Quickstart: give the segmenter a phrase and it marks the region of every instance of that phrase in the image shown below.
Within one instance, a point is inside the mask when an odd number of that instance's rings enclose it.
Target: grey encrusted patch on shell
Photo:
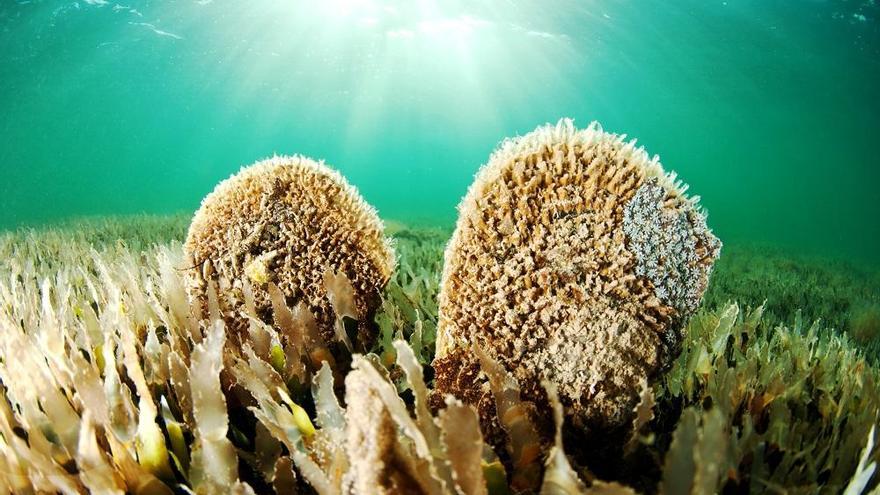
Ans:
[[[626,235],[627,249],[636,256],[636,275],[647,278],[654,286],[655,294],[660,300],[676,309],[680,317],[686,317],[695,311],[707,286],[712,266],[706,259],[715,260],[720,252],[721,243],[707,227],[705,216],[690,203],[673,206],[665,205],[667,193],[655,178],[643,183],[624,207],[623,229]]]

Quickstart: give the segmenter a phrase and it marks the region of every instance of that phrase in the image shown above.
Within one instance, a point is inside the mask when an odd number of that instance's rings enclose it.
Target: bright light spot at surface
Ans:
[[[414,38],[415,34],[412,30],[406,29],[396,29],[392,30],[387,30],[386,35],[390,38],[394,38],[409,39]]]
[[[237,62],[236,73],[246,74],[235,99],[256,102],[272,97],[274,114],[260,116],[267,122],[284,122],[302,115],[304,127],[329,126],[323,132],[336,148],[338,161],[352,167],[348,173],[356,183],[359,174],[376,174],[376,167],[408,174],[393,173],[387,176],[432,188],[418,176],[438,173],[434,166],[476,167],[500,139],[511,134],[511,122],[541,122],[558,119],[564,113],[541,102],[572,100],[584,92],[574,84],[579,78],[571,74],[581,69],[589,58],[577,53],[564,20],[583,9],[581,0],[560,0],[559,11],[548,10],[544,0],[329,0],[259,0],[241,9],[248,21],[230,18],[231,25],[212,27],[218,39],[228,39],[230,32],[237,32],[242,40],[229,56]],[[460,160],[473,143],[481,143],[479,157]],[[394,157],[380,150],[394,149]]]
[[[321,4],[319,8],[323,10],[325,14],[332,16],[342,17],[354,15],[362,15],[365,13],[372,13],[378,9],[374,0],[326,0],[316,3]]]
[[[254,22],[242,23],[252,30],[244,34],[238,60],[253,66],[247,72],[254,91],[263,91],[256,81],[270,81],[279,88],[278,97],[343,108],[345,128],[338,133],[350,149],[367,147],[381,129],[387,134],[389,120],[411,131],[413,126],[424,127],[424,134],[434,134],[436,125],[460,132],[482,132],[497,140],[508,114],[521,111],[518,105],[511,106],[510,101],[523,101],[552,87],[555,98],[575,91],[562,72],[583,64],[583,59],[574,55],[569,36],[543,14],[545,4],[535,1],[488,0],[483,2],[427,0],[325,0],[312,2],[281,0],[268,0],[272,7],[260,10],[247,9]],[[249,56],[256,50],[278,54],[270,58]]]
[[[426,20],[419,22],[419,31],[428,35],[447,36],[465,36],[471,34],[477,30],[490,24],[489,22],[481,19],[478,19],[465,15],[458,18],[450,18]]]
[[[527,7],[530,2],[520,2],[516,10],[507,2],[494,1],[481,4],[495,7],[488,9],[483,8],[481,14],[475,14],[470,4],[466,2],[427,0],[329,0],[321,3],[316,18],[329,30],[340,29],[381,28],[387,37],[397,39],[412,39],[419,35],[446,38],[462,38],[495,28],[495,35],[512,33],[542,36],[548,38],[565,37],[547,31],[533,30],[523,26],[514,19],[507,19],[508,11],[520,12],[529,11]]]

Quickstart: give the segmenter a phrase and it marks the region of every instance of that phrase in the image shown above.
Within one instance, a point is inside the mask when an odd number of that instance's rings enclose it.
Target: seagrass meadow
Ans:
[[[444,249],[452,228],[411,226],[387,220],[386,232],[394,238],[399,267],[385,289],[375,318],[379,336],[368,353],[354,358],[347,378],[322,365],[305,385],[289,373],[285,322],[253,327],[249,345],[240,348],[219,324],[201,326],[193,316],[184,292],[182,243],[190,216],[152,217],[86,218],[37,230],[23,229],[0,236],[0,343],[3,358],[0,362],[0,487],[11,493],[61,492],[128,493],[332,493],[342,473],[392,461],[390,457],[349,456],[341,448],[348,430],[379,438],[387,426],[402,433],[392,451],[394,466],[412,476],[398,485],[415,493],[445,470],[461,493],[510,493],[508,477],[536,462],[543,474],[540,493],[868,493],[876,490],[874,433],[879,403],[875,334],[865,334],[861,307],[876,305],[877,276],[843,264],[833,265],[840,278],[826,279],[827,261],[812,259],[789,259],[764,248],[732,245],[719,261],[705,300],[686,328],[683,350],[661,382],[641,390],[631,435],[610,452],[605,445],[564,444],[559,435],[549,455],[516,465],[484,448],[472,409],[452,403],[433,422],[425,401],[431,389],[439,285]],[[392,411],[388,416],[353,427],[372,406]],[[800,298],[810,303],[796,311],[771,301]],[[364,396],[339,391],[344,379],[346,388],[371,391]],[[736,281],[745,264],[752,268],[746,280]],[[813,321],[813,311],[824,311],[825,318]],[[810,288],[804,280],[822,280]]]

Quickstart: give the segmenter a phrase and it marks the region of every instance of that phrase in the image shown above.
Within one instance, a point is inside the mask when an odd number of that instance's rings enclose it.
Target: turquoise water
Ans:
[[[634,136],[702,195],[711,225],[723,240],[767,242],[793,249],[880,264],[880,167],[876,147],[880,133],[880,8],[872,1],[530,1],[487,0],[468,2],[366,0],[234,2],[215,0],[121,3],[101,0],[57,1],[2,1],[0,10],[0,227],[35,224],[77,215],[192,211],[215,183],[244,165],[275,153],[300,153],[323,159],[343,172],[387,218],[449,222],[473,174],[500,140],[568,115],[584,126],[595,118],[608,130]]]

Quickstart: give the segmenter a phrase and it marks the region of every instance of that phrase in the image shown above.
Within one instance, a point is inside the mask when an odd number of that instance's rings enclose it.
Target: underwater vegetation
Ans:
[[[866,345],[874,344],[880,337],[880,306],[874,304],[855,308],[848,330],[854,339],[861,344]]]
[[[580,132],[565,121],[501,145],[464,199],[455,232],[385,224],[342,177],[321,164],[301,157],[271,159],[242,170],[207,197],[185,235],[179,219],[132,225],[116,220],[84,222],[73,227],[9,233],[0,238],[0,490],[12,493],[412,493],[439,494],[817,493],[877,494],[875,432],[880,407],[879,372],[851,335],[870,334],[872,312],[847,320],[865,333],[806,324],[801,313],[765,318],[765,306],[735,300],[699,305],[721,245],[681,186],[640,149],[593,126]],[[563,335],[540,335],[543,321],[556,322]]]
[[[2,489],[14,494],[40,491],[162,493],[209,489],[193,469],[192,452],[203,416],[193,414],[192,388],[217,389],[217,385],[193,379],[188,366],[170,363],[191,358],[196,345],[179,346],[188,333],[207,341],[185,307],[182,244],[187,222],[180,217],[156,218],[146,225],[141,218],[77,222],[76,227],[11,233],[0,236],[0,329],[0,378],[4,400],[0,401],[0,458]],[[726,486],[729,492],[776,492],[782,486],[793,492],[837,492],[859,479],[856,471],[876,414],[878,373],[850,338],[792,319],[785,325],[770,323],[763,312],[732,305],[700,309],[684,331],[683,353],[640,408],[638,435],[629,447],[638,466],[655,466],[628,480],[647,491],[710,493]],[[410,229],[401,224],[389,224],[399,260],[375,318],[381,331],[373,353],[408,404],[413,398],[398,366],[394,340],[407,339],[420,366],[432,362],[437,316],[437,296],[448,229]],[[227,431],[213,440],[230,439],[235,453],[223,459],[225,469],[234,469],[259,493],[282,492],[297,484],[289,451],[244,409],[226,413]],[[316,413],[285,405],[279,395],[277,414],[284,413],[291,436],[300,431],[296,416],[306,431],[333,428]],[[493,493],[503,493],[503,464],[483,460],[478,463]],[[155,409],[142,402],[131,375],[143,374]],[[261,360],[274,370],[280,358],[271,348]],[[879,457],[870,449],[860,475]],[[224,362],[235,357],[227,343],[222,348]],[[712,279],[723,277],[724,253]],[[134,345],[135,360],[125,358],[125,348]],[[158,244],[145,249],[129,247],[153,240]],[[274,337],[281,331],[271,323],[264,328]],[[589,481],[582,465],[570,469]],[[610,469],[602,466],[606,480],[612,480]],[[559,469],[548,479],[559,482]],[[460,408],[446,414],[467,415]],[[245,433],[255,432],[248,446]],[[430,387],[430,367],[424,377]],[[225,407],[213,411],[222,417]]]
[[[210,484],[192,456],[199,438],[224,454],[209,473],[246,481],[256,493],[310,492],[296,458],[317,453],[317,440],[342,427],[345,413],[331,404],[318,409],[308,390],[296,395],[283,380],[283,359],[272,345],[267,353],[241,356],[219,334],[197,325],[186,304],[182,241],[187,223],[179,218],[158,218],[144,230],[137,218],[79,222],[76,227],[4,234],[0,240],[0,355],[5,356],[0,364],[0,473],[0,489],[12,493],[54,492],[141,493],[210,492]],[[856,487],[879,454],[870,448],[858,474],[857,467],[876,417],[878,372],[849,337],[791,319],[787,325],[771,324],[760,310],[730,305],[699,310],[684,330],[683,351],[664,380],[639,402],[638,431],[625,458],[640,468],[636,474],[595,465],[609,484],[617,476],[644,491],[672,493],[769,492],[837,493],[847,486]],[[391,229],[399,261],[375,318],[381,333],[368,361],[382,378],[374,383],[384,400],[393,398],[378,382],[392,383],[405,405],[414,406],[414,394],[397,363],[401,339],[408,341],[430,387],[440,276],[448,229],[411,229],[396,223]],[[268,432],[249,409],[218,404],[194,415],[193,389],[216,395],[222,385],[207,378],[226,374],[241,362],[250,363],[285,394],[264,405],[287,425],[283,431]],[[491,493],[505,493],[504,464],[443,444],[454,452],[459,469],[469,466],[470,479],[485,480]],[[558,469],[565,446],[551,454],[557,468],[543,478],[568,490],[547,493],[577,493],[571,472],[581,476],[585,484],[598,478],[585,465]],[[452,428],[449,418],[439,422],[441,431],[473,432],[474,422]],[[197,349],[205,349],[196,363],[212,363],[192,374],[192,357]],[[622,487],[592,482],[593,489],[619,494]],[[269,342],[281,342],[281,329],[268,323]],[[156,237],[159,244],[142,250],[127,247]],[[132,234],[129,240],[113,239],[112,231]],[[327,392],[327,373],[317,372],[324,381],[316,390]],[[465,416],[469,413],[453,407],[445,415]],[[288,435],[301,438],[290,451]],[[413,426],[400,414],[392,421]],[[877,486],[869,474],[866,487]]]
[[[821,319],[821,327],[849,332],[875,365],[880,357],[880,335],[873,324],[877,322],[871,316],[880,305],[880,271],[861,268],[840,260],[794,254],[777,248],[763,245],[728,243],[713,272],[712,279],[703,301],[703,307],[718,307],[729,301],[737,301],[742,305],[754,307],[761,305],[765,308],[763,319],[772,325],[788,325],[798,319],[811,323]]]

